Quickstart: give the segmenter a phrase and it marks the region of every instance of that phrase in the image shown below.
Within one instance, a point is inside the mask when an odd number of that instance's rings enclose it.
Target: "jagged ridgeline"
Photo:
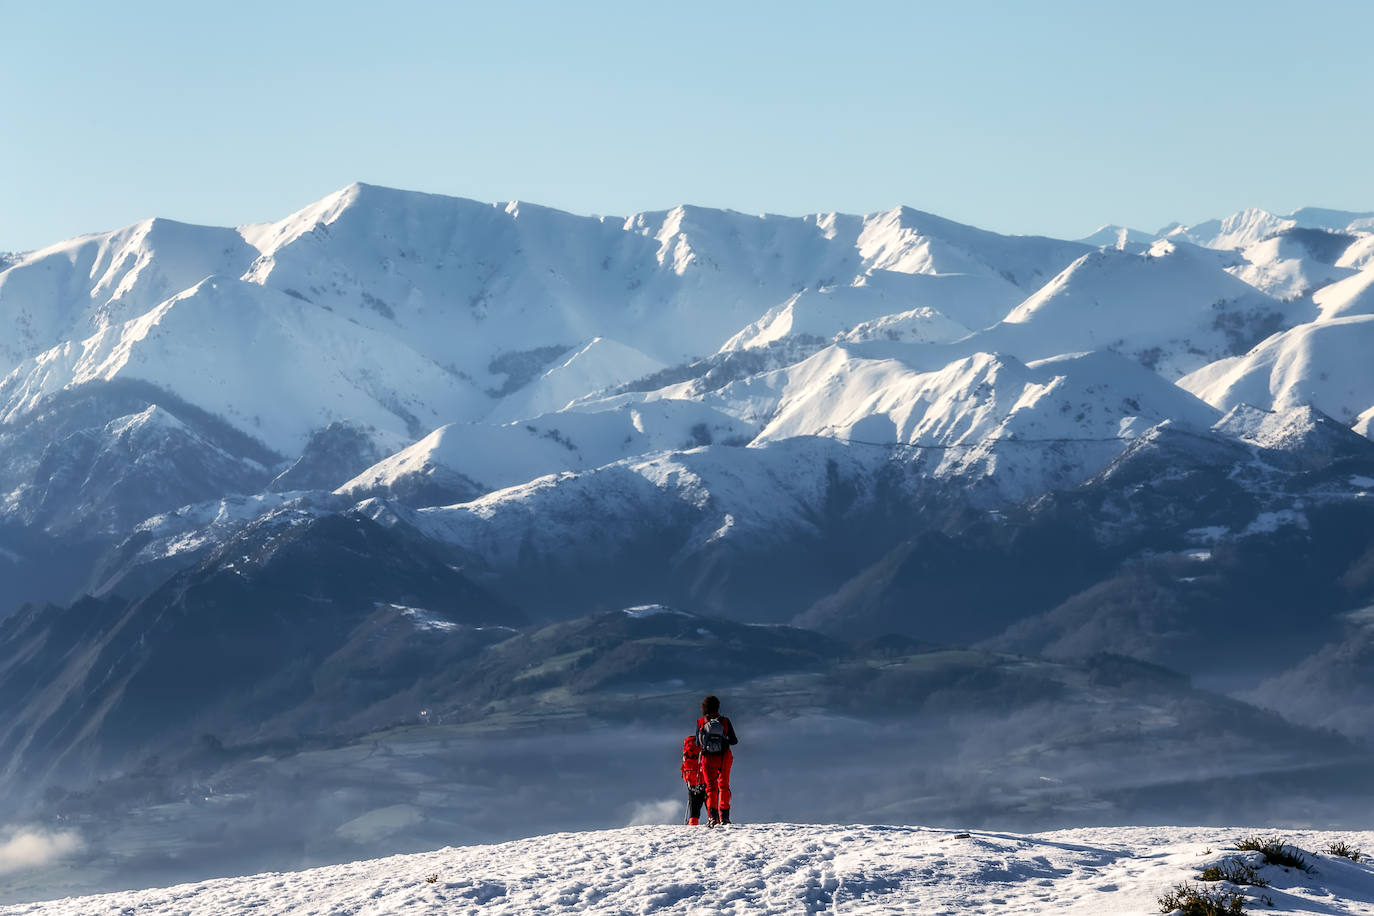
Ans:
[[[506,836],[456,784],[517,798],[519,831],[593,825],[584,807],[528,786],[521,755],[562,734],[634,722],[618,783],[650,793],[659,738],[709,690],[731,695],[733,714],[773,742],[760,761],[799,749],[788,722],[851,723],[878,777],[814,817],[1013,819],[1026,827],[1197,810],[1247,820],[1209,781],[1240,770],[1266,788],[1299,771],[1322,774],[1273,808],[1344,816],[1340,769],[1367,752],[1374,588],[1374,215],[1320,210],[1253,212],[1152,234],[1110,226],[1082,241],[999,235],[914,210],[786,217],[687,207],[614,219],[353,185],[277,222],[228,229],[153,220],[0,260],[0,545],[0,779],[11,815],[80,817],[117,837],[110,813],[160,805],[160,841],[186,843],[221,802],[236,850],[302,842],[300,823],[323,829],[320,857],[392,850],[403,826],[415,843]],[[366,749],[384,747],[413,763],[378,769]],[[944,743],[934,756],[896,735],[929,735]],[[759,811],[786,818],[782,799],[759,790]],[[1071,770],[1085,776],[1071,789],[1037,780]],[[301,787],[322,760],[343,776]],[[152,832],[120,849],[149,856]],[[593,755],[568,754],[569,768],[597,766]],[[968,759],[988,763],[967,785]]]

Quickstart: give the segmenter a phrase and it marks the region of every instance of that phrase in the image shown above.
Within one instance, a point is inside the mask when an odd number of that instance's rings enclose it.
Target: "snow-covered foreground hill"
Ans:
[[[1238,890],[1227,882],[1199,882],[1200,872],[1211,866],[1250,865],[1267,886],[1242,886],[1245,911],[1276,914],[1374,914],[1374,864],[1328,854],[1330,844],[1344,842],[1354,849],[1374,847],[1374,832],[1351,834],[1297,831],[1275,835],[1309,864],[1310,871],[1266,863],[1263,853],[1236,851],[1236,840],[1264,834],[1251,829],[1206,827],[1098,828],[1023,835],[891,826],[835,826],[768,824],[719,829],[641,826],[598,832],[557,834],[492,846],[451,848],[288,873],[276,873],[0,908],[6,916],[136,914],[143,916],[260,914],[513,914],[624,913],[705,914],[1024,913],[1137,914],[1163,912],[1158,899],[1184,883],[1211,890]]]

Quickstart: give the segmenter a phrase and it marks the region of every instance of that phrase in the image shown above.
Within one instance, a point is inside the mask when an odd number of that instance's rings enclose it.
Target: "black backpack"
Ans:
[[[698,730],[697,741],[703,754],[714,756],[723,755],[728,749],[728,743],[725,723],[721,717],[711,717]]]

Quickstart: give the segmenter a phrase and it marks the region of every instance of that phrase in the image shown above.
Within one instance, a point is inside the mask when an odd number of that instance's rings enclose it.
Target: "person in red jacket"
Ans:
[[[702,775],[706,786],[706,805],[709,817],[708,826],[717,826],[730,823],[731,790],[729,782],[733,756],[731,748],[739,742],[729,718],[720,715],[720,702],[717,696],[709,695],[703,699],[701,706],[702,715],[697,722],[697,742],[701,752]]]
[[[687,825],[699,825],[700,816],[706,795],[705,779],[702,771],[700,750],[695,733],[684,739],[681,775],[688,788],[688,815],[686,821]]]

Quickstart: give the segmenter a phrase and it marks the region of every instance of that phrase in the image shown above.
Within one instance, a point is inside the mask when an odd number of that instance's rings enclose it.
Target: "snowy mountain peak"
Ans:
[[[23,359],[70,339],[79,339],[141,315],[162,301],[212,274],[238,276],[252,261],[257,253],[232,230],[191,225],[163,219],[149,219],[113,232],[81,237],[22,256],[0,272],[0,320],[13,331],[0,340],[0,372],[7,372]]]
[[[160,429],[168,431],[189,431],[184,423],[168,410],[153,403],[142,412],[112,421],[105,428],[106,432],[114,436],[122,435],[136,429],[143,430]]]
[[[1274,330],[1314,317],[1310,303],[1283,303],[1229,274],[1218,257],[1187,244],[1160,242],[1145,256],[1107,248],[1082,256],[1009,313],[1002,324],[969,339],[969,343],[1011,352],[1032,359],[1064,352],[1112,348],[1173,379],[1221,357],[1245,350]]]
[[[833,436],[848,440],[942,448],[968,447],[1005,440],[1049,442],[1072,441],[1112,442],[1135,436],[1164,419],[1176,419],[1204,429],[1216,421],[1216,412],[1137,364],[1109,351],[1072,355],[1026,364],[1006,354],[977,353],[932,372],[922,372],[899,360],[870,358],[834,346],[799,365],[783,385],[774,416],[755,442],[775,441],[800,436]]]
[[[1299,228],[1317,229],[1331,231],[1368,231],[1374,227],[1374,214],[1312,207],[1303,207],[1286,216],[1281,216],[1259,208],[1247,208],[1221,219],[1215,219],[1189,226],[1174,223],[1159,232],[1160,236],[1182,239],[1204,247],[1223,249],[1240,249],[1283,231]]]
[[[1333,231],[1374,231],[1374,211],[1350,211],[1317,207],[1303,207],[1294,211],[1290,216],[1298,226]]]
[[[1327,459],[1336,452],[1354,452],[1374,453],[1374,445],[1308,404],[1275,411],[1265,411],[1242,403],[1228,411],[1212,428],[1216,431],[1266,449],[1289,452],[1308,460]]]
[[[1224,411],[1241,404],[1261,405],[1279,410],[1313,404],[1342,423],[1354,424],[1374,400],[1374,377],[1369,356],[1374,350],[1374,315],[1356,314],[1298,325],[1290,330],[1270,336],[1243,356],[1220,360],[1179,379],[1179,385]]]
[[[1200,246],[1223,249],[1242,248],[1276,232],[1296,225],[1294,220],[1277,216],[1260,208],[1248,208],[1221,219],[1216,219],[1190,226],[1177,226],[1169,234],[1170,239],[1176,237]]]
[[[1102,248],[1113,248],[1121,250],[1139,251],[1146,247],[1157,237],[1148,233],[1122,226],[1109,224],[1099,227],[1095,232],[1077,241],[1084,244]]]
[[[338,419],[342,404],[354,420],[374,427],[395,448],[439,424],[440,418],[474,415],[488,403],[486,395],[398,342],[293,298],[234,279],[211,276],[135,319],[111,327],[76,344],[65,344],[25,362],[0,384],[2,415],[11,420],[38,406],[45,397],[86,384],[126,378],[150,383],[212,412],[283,455],[297,455],[313,431]]]
[[[523,386],[489,415],[488,421],[504,422],[533,417],[559,410],[578,400],[590,397],[606,389],[650,375],[665,368],[665,364],[629,346],[604,337],[595,337],[582,346],[573,349],[537,378]]]

